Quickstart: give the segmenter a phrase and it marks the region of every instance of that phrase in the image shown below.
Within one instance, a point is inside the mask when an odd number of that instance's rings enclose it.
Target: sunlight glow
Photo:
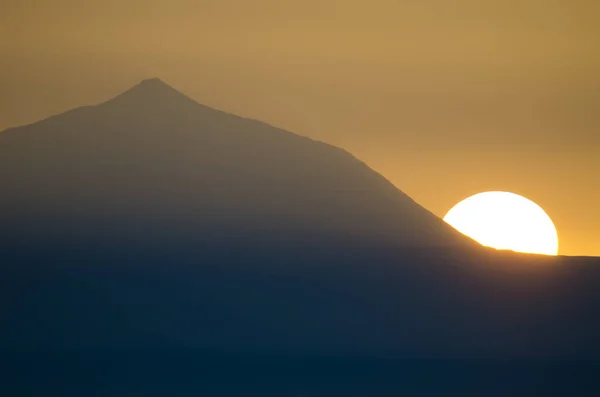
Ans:
[[[552,255],[558,255],[558,237],[556,229],[552,221],[542,208],[533,202],[519,195],[507,192],[494,191],[476,194],[460,202],[447,213],[444,220],[459,231],[486,246],[498,249],[505,249],[519,252]]]

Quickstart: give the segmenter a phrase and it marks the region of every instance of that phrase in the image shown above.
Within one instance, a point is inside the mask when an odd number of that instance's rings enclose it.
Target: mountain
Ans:
[[[473,243],[395,188],[391,183],[343,150],[256,121],[235,116],[200,105],[157,79],[150,79],[103,104],[76,109],[28,126],[7,130],[0,134],[0,185],[3,189],[0,199],[0,222],[11,226],[10,231],[49,233],[56,237],[59,231],[72,235],[101,230],[111,235],[124,229],[135,229],[138,237],[147,238],[151,231],[177,236],[181,239],[217,234],[244,239],[263,236],[265,240],[297,236],[333,235],[350,240],[369,240],[401,246],[442,247]]]
[[[134,348],[209,351],[215,354],[281,354],[290,357],[375,357],[600,358],[600,260],[593,258],[542,257],[486,250],[455,231],[345,151],[261,123],[201,106],[158,80],[148,80],[108,102],[71,111],[40,122],[0,133],[0,294],[2,326],[0,347],[25,350]]]

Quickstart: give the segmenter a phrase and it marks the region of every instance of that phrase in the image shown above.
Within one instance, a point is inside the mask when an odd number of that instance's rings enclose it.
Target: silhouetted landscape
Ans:
[[[2,325],[0,341],[8,367],[4,395],[131,395],[194,395],[192,391],[214,395],[426,395],[498,395],[558,391],[585,395],[592,387],[593,361],[600,355],[600,262],[598,258],[525,255],[488,249],[463,236],[344,150],[264,124],[200,105],[159,80],[149,79],[105,103],[76,109],[27,126],[6,130],[0,134],[0,238]]]

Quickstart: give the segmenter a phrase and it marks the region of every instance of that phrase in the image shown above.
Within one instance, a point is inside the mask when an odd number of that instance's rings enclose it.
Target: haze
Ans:
[[[555,1],[396,1],[386,0],[356,1],[194,0],[150,1],[0,0],[0,129],[30,123],[77,106],[102,102],[145,78],[158,76],[201,103],[265,122],[342,147],[362,159],[422,205],[440,216],[463,198],[485,190],[508,190],[537,202],[551,216],[559,232],[561,255],[600,255],[600,187],[597,182],[600,169],[600,29],[600,4],[595,0]]]

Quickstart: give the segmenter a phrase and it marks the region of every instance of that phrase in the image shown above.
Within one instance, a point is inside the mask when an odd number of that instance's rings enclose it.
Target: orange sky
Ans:
[[[347,149],[440,217],[461,199],[484,190],[505,190],[524,195],[541,205],[554,220],[559,233],[562,255],[600,255],[600,65],[600,2],[593,0],[455,0],[398,1],[394,0],[297,1],[263,0],[121,0],[0,0],[0,129],[30,122],[70,108],[105,100],[148,77],[159,77],[204,104],[267,122]]]

